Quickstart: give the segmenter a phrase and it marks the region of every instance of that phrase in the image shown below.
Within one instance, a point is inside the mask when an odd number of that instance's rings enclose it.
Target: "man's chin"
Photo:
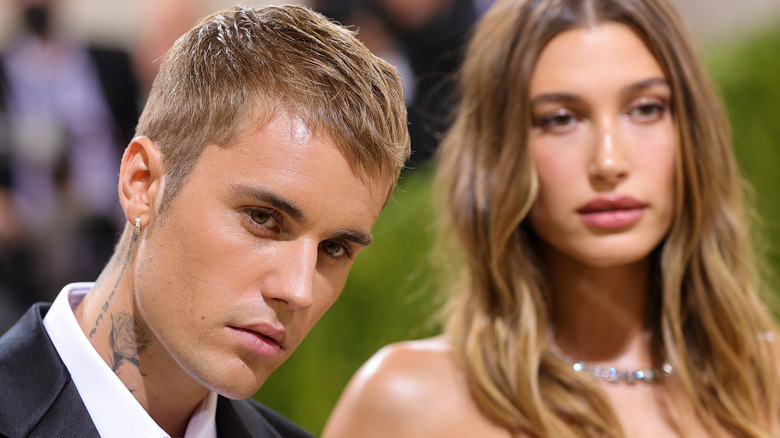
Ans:
[[[260,385],[250,390],[243,391],[239,390],[232,390],[234,389],[215,391],[216,392],[223,397],[235,400],[241,400],[249,398],[253,396],[260,388]]]
[[[203,385],[212,391],[217,393],[222,396],[231,399],[239,400],[252,397],[266,381],[270,373],[252,373],[249,368],[244,368],[241,373],[226,373],[221,376],[218,381]]]

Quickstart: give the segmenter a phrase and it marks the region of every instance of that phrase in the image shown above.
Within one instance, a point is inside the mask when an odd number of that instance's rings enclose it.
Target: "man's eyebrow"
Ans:
[[[245,197],[249,197],[261,202],[269,204],[289,216],[294,222],[302,224],[308,220],[302,210],[281,196],[265,188],[238,184],[232,184],[231,187],[234,192]]]
[[[295,205],[281,196],[269,190],[262,187],[257,187],[238,184],[232,184],[231,187],[234,192],[243,196],[252,198],[260,202],[269,204],[287,215],[294,221],[300,224],[304,224],[308,220],[303,212]],[[344,240],[356,243],[363,246],[369,246],[372,242],[372,237],[364,232],[351,229],[342,229],[334,232],[332,238]]]
[[[362,232],[356,230],[346,229],[342,229],[334,233],[333,238],[338,239],[349,241],[356,243],[363,246],[369,246],[372,242],[372,237],[369,235]]]

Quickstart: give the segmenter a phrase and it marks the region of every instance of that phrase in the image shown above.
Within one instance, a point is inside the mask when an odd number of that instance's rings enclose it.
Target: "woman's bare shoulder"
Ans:
[[[363,415],[381,416],[395,422],[399,416],[408,417],[425,414],[434,409],[439,397],[452,390],[448,384],[458,380],[458,373],[451,356],[448,343],[442,338],[433,338],[423,340],[403,342],[389,345],[381,349],[362,366],[351,380],[338,403],[329,423],[335,421],[346,409],[351,417],[355,411]]]
[[[402,342],[384,347],[365,363],[352,379],[339,400],[323,432],[323,438],[336,437],[341,438],[370,436],[375,437],[469,436],[460,434],[465,431],[458,423],[468,424],[470,429],[485,421],[471,399],[465,381],[452,356],[450,345],[443,336],[423,340]]]

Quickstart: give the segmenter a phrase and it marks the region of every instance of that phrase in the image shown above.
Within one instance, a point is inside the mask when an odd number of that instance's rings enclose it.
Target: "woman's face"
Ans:
[[[674,215],[675,137],[670,104],[672,95],[663,70],[638,36],[627,25],[606,23],[592,27],[570,30],[556,36],[543,50],[531,77],[530,88],[533,122],[530,143],[540,185],[539,195],[529,215],[530,225],[545,244],[547,256],[563,256],[588,266],[603,267],[630,264],[644,259],[666,237]]]

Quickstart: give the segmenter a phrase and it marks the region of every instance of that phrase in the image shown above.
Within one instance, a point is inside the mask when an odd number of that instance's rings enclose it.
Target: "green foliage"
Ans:
[[[780,253],[777,249],[780,240],[780,172],[780,26],[776,26],[745,41],[727,46],[714,46],[710,48],[708,66],[723,98],[733,127],[733,141],[740,169],[753,188],[756,207],[763,226],[761,230],[770,242],[768,260],[773,272],[780,272]]]
[[[427,336],[437,332],[431,316],[434,312],[434,279],[428,263],[428,255],[433,236],[432,213],[430,203],[430,171],[424,169],[405,172],[396,193],[380,217],[374,229],[374,243],[358,257],[342,296],[315,327],[291,359],[275,372],[257,395],[257,399],[282,413],[314,433],[319,433],[348,380],[361,364],[383,345],[400,340]],[[736,151],[741,169],[755,189],[755,196],[771,249],[780,242],[780,108],[780,27],[728,47],[714,46],[708,50],[708,67],[726,104],[732,121]],[[769,262],[775,272],[780,272],[780,251],[770,251]]]

